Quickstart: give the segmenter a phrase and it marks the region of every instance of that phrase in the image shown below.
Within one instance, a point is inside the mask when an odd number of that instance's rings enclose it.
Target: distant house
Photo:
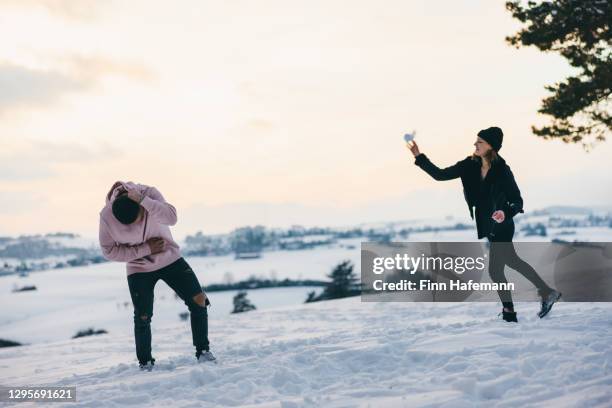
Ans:
[[[246,251],[240,252],[236,251],[235,254],[235,259],[240,260],[261,258],[261,252],[259,251]]]
[[[296,250],[313,248],[317,246],[329,245],[335,242],[333,235],[329,234],[318,234],[314,235],[310,235],[290,237],[280,239],[278,243],[280,249],[285,250]]]
[[[232,249],[235,254],[235,259],[252,259],[261,257],[261,252],[265,245],[265,228],[261,226],[254,227],[244,227],[234,230],[231,234],[230,240]]]

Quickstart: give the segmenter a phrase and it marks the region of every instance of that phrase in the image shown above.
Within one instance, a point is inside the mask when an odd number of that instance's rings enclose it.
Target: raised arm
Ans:
[[[175,207],[166,201],[160,192],[154,187],[149,187],[147,194],[142,200],[140,204],[145,208],[151,217],[161,224],[172,226],[176,224],[177,220],[177,215]]]
[[[462,166],[460,161],[453,165],[445,168],[440,168],[435,165],[429,159],[424,153],[421,153],[416,156],[414,163],[426,172],[433,178],[440,181],[449,180],[461,177],[462,170]]]
[[[123,184],[121,183],[123,182],[118,181],[116,182],[115,182],[107,194],[106,197],[107,202],[110,200],[112,193],[115,189],[117,187]]]
[[[151,254],[151,250],[149,245],[146,242],[141,244],[135,245],[117,244],[108,231],[108,226],[104,220],[100,216],[99,237],[99,241],[103,256],[109,260],[121,262],[128,262]]]

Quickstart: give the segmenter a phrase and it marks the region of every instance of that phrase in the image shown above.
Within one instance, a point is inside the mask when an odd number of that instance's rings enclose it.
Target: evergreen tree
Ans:
[[[309,292],[308,291],[307,298],[305,301],[305,303],[308,303],[313,302],[317,300],[316,297],[316,292],[313,290]]]
[[[322,297],[327,299],[342,298],[351,295],[354,291],[353,287],[357,280],[354,271],[353,272],[354,267],[350,261],[346,260],[337,265],[328,276],[332,281],[325,287]]]
[[[251,310],[255,310],[256,308],[250,301],[247,297],[247,292],[243,291],[239,291],[234,297],[233,300],[234,310],[230,313],[239,313],[246,312]]]
[[[581,143],[587,151],[596,142],[603,141],[612,129],[610,110],[612,78],[612,60],[610,26],[612,19],[612,2],[608,0],[584,0],[528,1],[525,6],[521,0],[506,1],[506,8],[511,12],[513,17],[528,25],[513,36],[506,38],[506,42],[517,47],[535,45],[539,50],[558,52],[569,61],[570,65],[578,69],[576,75],[568,77],[564,81],[545,87],[552,95],[544,99],[538,112],[552,117],[550,125],[539,128],[532,126],[532,132],[536,135],[547,139],[560,139],[567,143]]]

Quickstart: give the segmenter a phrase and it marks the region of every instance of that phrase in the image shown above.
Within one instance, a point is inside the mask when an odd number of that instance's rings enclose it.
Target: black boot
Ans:
[[[154,365],[155,359],[151,357],[151,359],[144,361],[139,361],[139,368],[142,370],[152,371]]]
[[[512,311],[508,312],[506,311],[502,311],[503,319],[504,320],[508,322],[518,322],[516,312]]]
[[[502,316],[504,321],[509,322],[518,322],[516,312],[514,312],[513,305],[511,302],[503,302]]]

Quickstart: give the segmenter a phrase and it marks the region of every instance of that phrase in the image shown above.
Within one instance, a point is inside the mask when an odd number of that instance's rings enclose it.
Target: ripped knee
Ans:
[[[202,292],[200,292],[200,293],[194,296],[193,297],[194,302],[200,306],[203,307],[205,307],[207,298],[206,299],[206,295]]]
[[[148,320],[149,316],[146,314],[144,314],[140,316],[140,319],[144,321]]]

